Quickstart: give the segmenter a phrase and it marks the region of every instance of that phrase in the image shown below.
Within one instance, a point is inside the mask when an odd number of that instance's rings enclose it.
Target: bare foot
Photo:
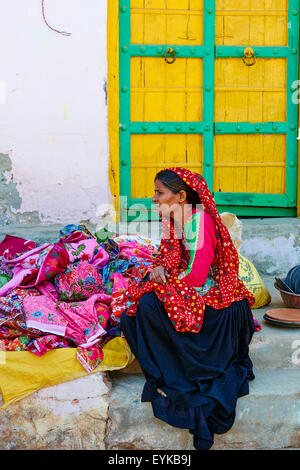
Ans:
[[[157,392],[162,395],[162,396],[167,397],[167,396],[161,389],[157,389]]]

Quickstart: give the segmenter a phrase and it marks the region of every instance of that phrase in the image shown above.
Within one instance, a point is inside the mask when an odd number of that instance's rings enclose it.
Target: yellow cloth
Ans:
[[[264,283],[254,265],[246,258],[239,253],[239,277],[244,283],[247,288],[255,297],[255,303],[252,309],[257,309],[269,304],[271,300],[271,297]]]
[[[76,348],[63,348],[50,351],[43,356],[39,357],[28,351],[13,352],[7,351],[0,351],[0,391],[2,392],[4,404],[1,408],[5,409],[12,403],[21,399],[40,389],[88,375],[76,358]],[[112,339],[103,346],[104,357],[103,361],[92,373],[122,369],[132,362],[134,358],[126,341],[125,338],[117,337]]]

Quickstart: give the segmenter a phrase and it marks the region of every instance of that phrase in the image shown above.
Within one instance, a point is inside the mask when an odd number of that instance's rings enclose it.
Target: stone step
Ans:
[[[300,218],[286,217],[280,218],[240,218],[243,226],[242,239],[242,243],[240,247],[240,252],[253,263],[261,275],[274,275],[285,276],[292,267],[300,263]]]
[[[300,426],[299,422],[300,404],[300,388],[299,371],[291,370],[258,370],[255,379],[250,384],[250,394],[238,400],[236,411],[236,420],[230,431],[223,435],[215,436],[215,442],[211,450],[227,450],[300,448]],[[112,381],[112,386],[109,410],[109,421],[106,431],[106,449],[118,449],[193,450],[192,436],[188,431],[170,426],[154,417],[150,403],[141,403],[140,398],[144,382],[144,378],[140,375],[131,374],[125,375],[119,372],[110,373]]]
[[[7,409],[0,409],[0,450],[105,450],[104,442],[111,385],[105,373],[100,372],[81,377],[77,379],[41,389],[9,405]],[[1,393],[0,394],[0,407],[2,406]]]

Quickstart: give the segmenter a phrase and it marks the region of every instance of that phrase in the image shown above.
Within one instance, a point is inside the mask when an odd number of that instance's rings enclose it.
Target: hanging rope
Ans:
[[[61,31],[60,31],[50,26],[47,21],[45,15],[45,8],[44,6],[45,0],[42,0],[42,13],[44,21],[47,26],[48,27],[53,31],[57,32],[58,33],[66,36],[70,36],[72,34],[67,32]]]

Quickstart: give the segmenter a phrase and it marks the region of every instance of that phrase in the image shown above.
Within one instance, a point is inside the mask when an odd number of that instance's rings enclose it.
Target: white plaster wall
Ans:
[[[12,162],[12,173],[7,176],[17,183],[17,188],[23,202],[18,212],[37,211],[43,223],[77,223],[81,220],[89,220],[93,223],[97,222],[96,212],[99,205],[111,203],[108,179],[108,138],[106,98],[104,89],[107,75],[107,0],[45,0],[45,12],[48,23],[58,30],[70,32],[72,36],[64,36],[49,29],[42,19],[42,0],[0,0],[0,42],[1,46],[0,65],[0,153],[8,154]]]

